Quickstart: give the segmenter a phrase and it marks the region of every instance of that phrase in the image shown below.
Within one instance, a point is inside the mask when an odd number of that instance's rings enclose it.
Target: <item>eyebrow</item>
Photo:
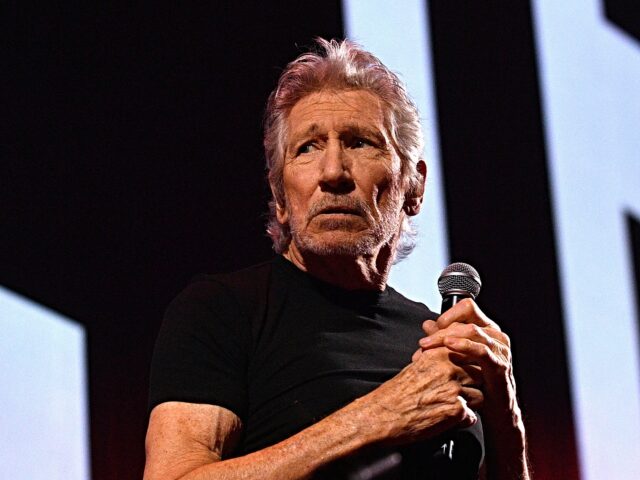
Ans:
[[[382,144],[386,145],[387,141],[383,133],[375,129],[369,128],[357,123],[348,123],[342,129],[343,131],[352,135],[365,135],[373,137]],[[321,129],[317,123],[313,123],[304,130],[296,133],[292,135],[290,141],[288,142],[288,146],[293,146],[304,139],[317,136],[321,131]]]
[[[312,137],[316,136],[320,131],[320,128],[317,123],[313,123],[304,130],[291,135],[290,140],[288,143],[288,146],[292,146],[296,144],[300,141],[305,138]]]
[[[387,143],[384,133],[377,129],[373,128],[366,127],[362,125],[356,124],[350,124],[346,126],[345,130],[349,133],[353,135],[362,135],[369,136],[374,138],[378,141],[383,144]]]

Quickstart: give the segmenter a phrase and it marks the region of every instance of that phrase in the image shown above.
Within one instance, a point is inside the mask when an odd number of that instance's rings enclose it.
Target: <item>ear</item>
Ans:
[[[284,206],[283,201],[279,201],[279,197],[276,193],[276,189],[270,182],[271,193],[272,191],[272,196],[275,207],[275,212],[277,221],[282,225],[288,223],[288,214],[287,210]]]
[[[287,209],[278,202],[275,203],[276,213],[276,218],[281,225],[287,224],[288,220],[288,214]]]
[[[420,179],[416,187],[410,191],[407,191],[405,195],[405,201],[403,207],[404,212],[409,216],[414,216],[419,213],[423,199],[427,174],[427,168],[426,164],[423,160],[419,160],[416,165],[416,168],[420,176]]]

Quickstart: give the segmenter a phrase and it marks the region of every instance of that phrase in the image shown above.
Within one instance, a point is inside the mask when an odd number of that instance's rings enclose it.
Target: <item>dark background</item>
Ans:
[[[169,5],[157,3],[140,6],[95,5],[90,2],[68,2],[63,6],[13,1],[2,7],[0,31],[3,74],[1,133],[0,283],[84,324],[88,334],[93,480],[142,478],[148,366],[164,308],[196,273],[227,271],[255,263],[272,255],[263,226],[268,195],[261,142],[261,120],[265,101],[282,68],[317,37],[344,37],[340,2],[294,2]],[[481,271],[485,285],[480,301],[484,309],[504,326],[513,339],[516,374],[531,445],[531,456],[538,478],[578,479],[578,474],[567,371],[530,6],[527,1],[503,2],[499,8],[483,2],[433,2],[429,3],[438,112],[452,259],[470,262]],[[513,265],[529,273],[526,282],[513,274]]]

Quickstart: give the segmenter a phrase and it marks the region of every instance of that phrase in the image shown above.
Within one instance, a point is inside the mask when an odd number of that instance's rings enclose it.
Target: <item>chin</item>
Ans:
[[[333,255],[338,256],[362,256],[373,255],[382,242],[370,234],[370,232],[357,234],[350,232],[340,233],[333,231],[328,234],[312,235],[294,235],[293,239],[300,251],[312,253],[316,255],[327,256]]]

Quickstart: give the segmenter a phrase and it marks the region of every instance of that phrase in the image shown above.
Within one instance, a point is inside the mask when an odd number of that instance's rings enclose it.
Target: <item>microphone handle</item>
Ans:
[[[434,459],[439,467],[444,471],[448,470],[449,466],[453,461],[454,455],[455,438],[457,432],[453,432],[450,438],[441,445],[434,455]],[[448,310],[464,298],[473,298],[471,294],[464,292],[466,293],[454,293],[443,296],[441,307],[441,314]]]
[[[463,299],[468,298],[473,298],[471,294],[467,293],[453,293],[444,296],[442,301],[441,308],[441,314],[448,310],[456,304]]]

